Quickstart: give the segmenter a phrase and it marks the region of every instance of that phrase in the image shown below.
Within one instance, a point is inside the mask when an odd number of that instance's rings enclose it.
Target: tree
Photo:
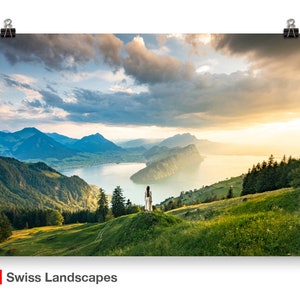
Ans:
[[[127,201],[125,207],[126,214],[132,214],[140,212],[142,210],[141,206],[134,204],[129,200],[131,199],[127,199]]]
[[[132,209],[133,205],[131,201],[129,200],[131,199],[127,199],[127,201],[125,205],[126,214],[131,214],[132,213]]]
[[[269,167],[273,167],[274,165],[275,159],[273,155],[274,154],[271,154],[268,160],[268,165]]]
[[[285,155],[280,163],[275,160],[273,155],[271,155],[268,161],[268,163],[264,161],[261,165],[254,166],[245,176],[243,182],[243,187],[241,195],[257,193],[274,190],[291,186],[296,187],[300,187],[300,160],[294,159],[291,157],[287,160]]]
[[[226,198],[228,199],[233,198],[233,189],[231,185],[230,187],[227,194]]]
[[[98,221],[102,223],[103,222],[105,222],[107,214],[108,214],[109,209],[109,205],[108,201],[107,196],[102,188],[99,189],[98,203],[98,207],[97,212],[96,211]]]
[[[117,186],[113,192],[112,199],[112,203],[111,201],[112,207],[112,212],[115,218],[116,217],[126,214],[125,203],[125,198],[123,195],[123,194],[122,190],[120,186]]]
[[[288,176],[290,180],[290,184],[293,188],[297,188],[300,187],[300,167],[293,169],[289,174]]]
[[[10,236],[11,236],[12,232],[12,227],[9,221],[9,220],[5,214],[1,213],[0,214],[0,242],[4,241],[5,240]]]
[[[61,226],[63,224],[64,220],[63,215],[59,212],[61,211],[55,210],[54,210],[50,212],[50,217],[49,219],[50,223],[49,225],[57,226]]]

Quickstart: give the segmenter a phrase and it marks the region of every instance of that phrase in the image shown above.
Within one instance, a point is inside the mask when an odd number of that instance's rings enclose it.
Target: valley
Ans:
[[[169,198],[159,204],[157,209],[149,214],[141,211],[109,219],[102,223],[94,221],[56,226],[46,226],[13,230],[13,234],[0,244],[0,256],[50,256],[54,255],[65,256],[202,256],[247,256],[251,255],[260,256],[295,256],[300,255],[299,235],[300,229],[300,188],[283,188],[278,190],[240,196],[242,188],[244,174],[202,188],[183,192],[177,197]],[[32,203],[33,207],[56,209],[72,208],[76,210],[89,208],[96,207],[96,203],[84,201],[84,186],[90,196],[89,185],[77,176],[66,177],[43,163],[24,163],[12,158],[1,158],[2,190],[8,189],[16,192],[16,203],[21,204],[26,208],[26,196],[29,191],[34,191],[27,203]],[[59,201],[59,193],[55,186],[64,182],[64,197]],[[299,161],[290,159],[281,166],[293,166],[297,168]],[[269,166],[270,171],[276,168],[277,164],[270,157]],[[182,205],[177,208],[169,204],[180,199]],[[71,199],[63,206],[67,195],[73,195],[78,197]],[[230,198],[226,197],[229,188],[234,188]],[[52,202],[45,198],[51,194]],[[44,195],[40,194],[43,190],[47,190]],[[23,202],[19,199],[23,194]],[[8,204],[5,200],[0,203]],[[15,205],[13,200],[10,205]],[[131,199],[134,203],[136,198]],[[167,206],[167,211],[163,212]]]
[[[15,133],[0,132],[1,137],[0,144],[0,154],[18,159],[26,163],[44,162],[51,168],[68,177],[78,176],[87,182],[93,190],[102,187],[109,195],[118,184],[123,188],[126,197],[138,205],[143,205],[143,196],[145,185],[151,184],[153,190],[155,203],[158,204],[171,197],[177,197],[181,194],[235,176],[245,173],[250,165],[266,157],[239,155],[220,155],[210,154],[208,147],[204,147],[203,141],[190,134],[178,134],[164,140],[155,140],[149,139],[136,140],[118,145],[108,140],[98,133],[78,139],[71,138],[57,133],[44,133],[35,128],[26,128]],[[31,197],[23,188],[18,192],[21,197],[17,195],[11,196],[12,202],[24,207],[24,199],[32,197],[40,204],[40,197],[38,192],[33,192],[37,195]],[[210,144],[211,152],[215,153],[216,145],[207,141],[206,145]],[[7,188],[2,188],[2,195],[8,195]],[[55,204],[54,207],[59,207],[63,204]],[[11,202],[8,206],[15,206]],[[32,206],[34,202],[28,205]]]

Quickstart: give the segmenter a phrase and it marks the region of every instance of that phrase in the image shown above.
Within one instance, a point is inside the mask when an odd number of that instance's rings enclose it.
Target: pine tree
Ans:
[[[120,186],[117,186],[114,191],[112,197],[112,212],[115,217],[117,217],[125,214],[126,213],[125,204],[125,198],[123,195],[123,194],[122,190]]]
[[[131,199],[127,199],[127,201],[125,205],[126,214],[131,214],[132,212],[132,208],[133,206],[131,201],[129,200]]]
[[[100,188],[99,191],[98,201],[97,218],[100,223],[105,222],[107,214],[108,214],[109,209],[109,205],[108,201],[107,196],[102,188]]]
[[[233,189],[231,185],[230,187],[227,194],[226,198],[228,199],[233,198]]]

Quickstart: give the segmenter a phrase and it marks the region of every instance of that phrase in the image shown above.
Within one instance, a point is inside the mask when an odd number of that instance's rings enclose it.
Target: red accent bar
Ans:
[[[0,268],[0,285],[2,285],[2,270]]]

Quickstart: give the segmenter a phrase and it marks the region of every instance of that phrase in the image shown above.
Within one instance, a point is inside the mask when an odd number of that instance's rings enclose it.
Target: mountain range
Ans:
[[[155,181],[163,179],[191,166],[200,163],[203,159],[203,155],[210,154],[253,154],[253,150],[249,147],[223,143],[219,143],[198,139],[189,133],[179,134],[163,140],[155,139],[145,139],[130,141],[126,144],[134,147],[126,148],[123,144],[118,145],[107,139],[98,133],[78,139],[71,138],[57,133],[44,133],[35,128],[25,128],[15,133],[0,131],[0,207],[7,204],[11,207],[33,207],[75,209],[92,208],[96,207],[92,200],[93,188],[77,176],[67,177],[56,171],[55,169],[71,168],[102,163],[109,163],[139,161],[146,162],[147,167],[133,175],[131,179],[136,182]],[[10,199],[9,204],[6,199]]]
[[[273,152],[277,149],[265,146],[257,146],[243,145],[230,142],[229,143],[225,143],[210,141],[206,139],[199,139],[193,135],[189,133],[184,133],[182,134],[177,134],[171,137],[164,139],[138,139],[119,143],[119,147],[120,146],[124,148],[137,147],[143,147],[148,150],[154,147],[160,147],[162,151],[166,147],[168,148],[185,147],[191,144],[197,145],[198,150],[201,155],[268,155]]]
[[[35,128],[25,128],[14,133],[4,132],[0,132],[0,155],[3,156],[14,157],[14,158],[26,161],[35,161],[42,160],[54,166],[59,162],[65,159],[70,160],[87,161],[91,159],[91,155],[95,155],[104,154],[109,152],[110,157],[112,152],[120,153],[125,151],[123,149],[112,142],[106,139],[98,133],[93,135],[83,137],[82,139],[74,139],[55,133],[44,133]]]
[[[47,136],[69,148],[77,152],[100,153],[108,151],[122,151],[123,149],[112,142],[103,137],[101,134],[97,133],[92,135],[86,136],[80,139],[69,138],[69,137],[55,133],[47,133]]]
[[[14,157],[14,158],[25,161],[41,161],[45,162],[51,166],[59,169],[84,166],[103,163],[113,163],[126,162],[147,161],[147,154],[152,151],[159,153],[168,153],[167,149],[178,148],[182,148],[192,144],[196,146],[201,155],[265,155],[271,153],[266,147],[255,148],[244,145],[240,145],[228,143],[219,143],[197,138],[190,133],[178,134],[163,140],[154,138],[146,139],[137,139],[116,144],[98,133],[83,137],[80,139],[71,138],[57,133],[44,133],[35,128],[25,128],[14,133],[2,131],[0,133],[0,156]]]

